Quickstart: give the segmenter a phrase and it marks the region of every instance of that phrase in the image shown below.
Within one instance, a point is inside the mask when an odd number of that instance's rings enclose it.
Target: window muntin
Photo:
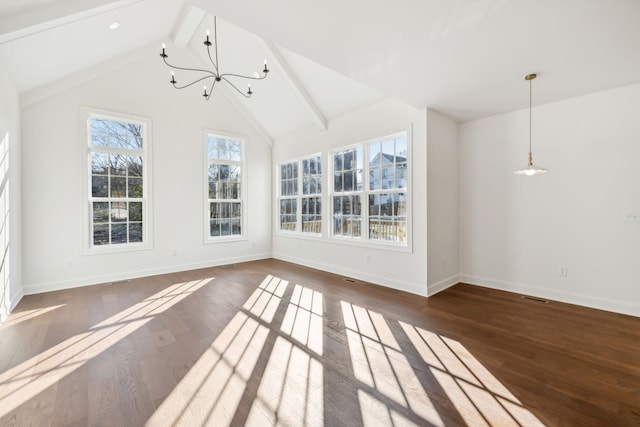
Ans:
[[[333,185],[331,197],[333,217],[332,237],[343,238],[390,243],[407,246],[408,154],[408,132],[403,132],[362,144],[330,152],[333,168]]]
[[[322,234],[322,173],[321,156],[318,154],[302,159],[280,164],[278,169],[280,186],[279,191],[279,230],[284,231],[300,232],[311,234]]]
[[[88,193],[89,210],[90,248],[107,247],[138,247],[148,242],[147,229],[148,181],[145,174],[147,169],[149,140],[147,136],[147,122],[136,119],[112,116],[95,113],[89,113],[87,125],[88,135],[90,185]]]
[[[206,234],[209,240],[243,236],[243,178],[242,174],[243,168],[243,139],[235,138],[208,133],[206,138],[207,150],[207,205],[208,217]]]

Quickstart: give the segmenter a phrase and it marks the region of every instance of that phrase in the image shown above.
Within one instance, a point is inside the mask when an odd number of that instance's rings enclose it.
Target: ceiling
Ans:
[[[535,71],[540,75],[534,84],[534,104],[547,103],[634,83],[640,82],[640,0],[539,0],[533,3],[514,0],[363,0],[307,2],[296,0],[271,0],[267,2],[235,0],[1,0],[0,5],[0,61],[25,99],[73,76],[103,68],[105,64],[125,64],[145,53],[156,55],[163,41],[172,60],[186,61],[177,65],[202,66],[207,63],[202,41],[206,29],[213,29],[212,16],[217,14],[221,65],[227,72],[250,74],[262,68],[262,60],[267,59],[271,72],[266,80],[253,83],[254,96],[248,101],[228,89],[222,89],[272,140],[310,126],[325,129],[332,118],[385,98],[393,98],[417,107],[431,107],[460,122],[524,108],[528,105],[528,87],[522,76]],[[117,20],[121,27],[113,31],[107,27]],[[168,73],[168,69],[159,63],[159,73]],[[201,86],[192,93],[199,97]]]

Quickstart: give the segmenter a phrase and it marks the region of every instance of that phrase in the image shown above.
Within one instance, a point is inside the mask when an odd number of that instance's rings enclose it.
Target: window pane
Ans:
[[[142,223],[130,223],[129,226],[129,242],[141,242],[143,241],[142,236]]]
[[[112,222],[122,222],[128,220],[128,213],[127,206],[126,202],[111,202],[111,209],[110,214]]]
[[[142,198],[143,194],[143,182],[142,178],[128,178],[128,198]]]
[[[126,197],[126,177],[116,177],[112,176],[110,180],[110,197],[122,197],[122,198]]]
[[[111,243],[116,244],[127,243],[127,223],[123,224],[113,224],[111,231]]]
[[[93,202],[93,223],[109,223],[109,202]]]
[[[334,175],[334,192],[342,192],[343,190],[343,178],[341,173],[337,172]]]
[[[142,203],[140,202],[130,202],[129,205],[129,220],[131,221],[135,221],[139,222],[142,221]]]
[[[108,176],[97,176],[93,175],[92,178],[92,197],[108,197]]]
[[[107,175],[109,170],[109,154],[100,152],[91,152],[91,173],[94,175]]]
[[[127,165],[125,157],[129,157],[118,154],[110,154],[109,157],[110,174],[113,176],[126,176],[127,172]]]
[[[99,225],[95,225],[93,230],[93,245],[107,245],[110,243],[109,238],[109,224],[101,224]]]
[[[134,177],[143,177],[143,166],[142,157],[137,156],[127,156],[125,160],[127,167],[127,175]]]

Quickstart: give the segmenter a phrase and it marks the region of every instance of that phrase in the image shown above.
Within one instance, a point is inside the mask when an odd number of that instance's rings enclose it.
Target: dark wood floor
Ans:
[[[549,425],[640,426],[640,319],[571,305],[523,300],[519,295],[460,284],[427,299],[360,282],[352,283],[340,277],[272,259],[24,297],[0,331],[0,426],[75,426],[256,425],[310,426]]]

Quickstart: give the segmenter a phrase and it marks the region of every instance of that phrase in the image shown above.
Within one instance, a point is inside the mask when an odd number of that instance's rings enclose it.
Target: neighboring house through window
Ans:
[[[370,242],[374,241],[391,243],[407,247],[408,223],[407,219],[408,183],[407,179],[409,159],[408,132],[402,132],[361,144],[329,152],[333,167],[333,186],[331,196],[333,216],[332,236]]]

